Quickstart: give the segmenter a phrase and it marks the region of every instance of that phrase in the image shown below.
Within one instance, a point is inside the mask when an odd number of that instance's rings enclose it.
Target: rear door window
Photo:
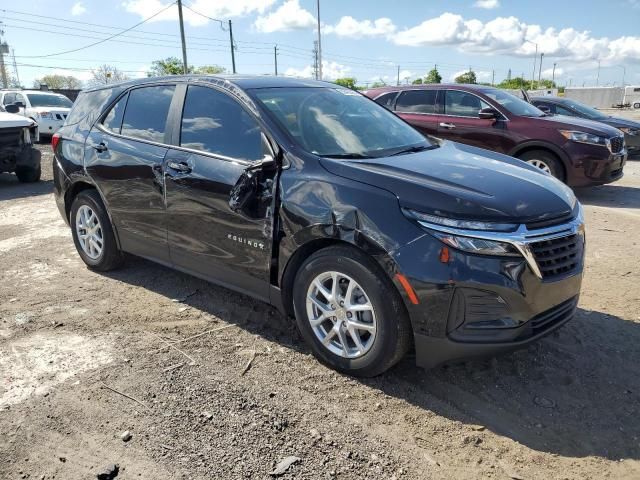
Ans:
[[[164,139],[168,114],[173,96],[175,86],[164,85],[162,86],[156,86],[137,88],[130,91],[129,96],[125,110],[120,134],[146,140],[165,144]]]
[[[489,108],[489,105],[473,94],[467,92],[456,90],[447,90],[445,100],[445,114],[448,115],[468,117],[478,118],[478,111],[484,108]]]
[[[437,90],[409,90],[401,93],[396,103],[396,109],[398,112],[415,113],[425,113],[432,114],[437,113],[436,108],[436,104]]]
[[[235,100],[226,94],[208,87],[190,85],[187,90],[183,112],[181,127],[180,146],[191,149],[235,159],[254,161],[261,159],[263,151],[261,130],[256,120]]]

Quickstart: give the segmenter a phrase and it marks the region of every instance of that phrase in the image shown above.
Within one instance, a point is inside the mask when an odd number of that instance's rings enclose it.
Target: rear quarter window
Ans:
[[[66,120],[65,125],[72,125],[77,124],[84,119],[91,126],[99,116],[112,95],[112,89],[104,89],[100,90],[87,92],[80,92]]]
[[[400,112],[413,113],[436,113],[436,104],[437,90],[409,90],[401,93],[396,103],[396,110]]]

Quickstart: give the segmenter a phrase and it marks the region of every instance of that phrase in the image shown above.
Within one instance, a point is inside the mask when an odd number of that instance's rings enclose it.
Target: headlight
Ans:
[[[512,232],[516,230],[519,225],[508,223],[498,223],[467,220],[459,220],[423,213],[407,209],[403,209],[405,215],[419,222],[424,226],[429,228],[429,224],[431,224],[460,229],[469,230],[491,231],[498,232]]]
[[[53,114],[52,114],[49,112],[38,112],[40,113],[36,113],[36,116],[42,119],[53,119]]]
[[[622,131],[622,132],[630,136],[635,136],[640,135],[640,129],[633,128],[629,127],[623,127],[618,129]]]
[[[568,140],[580,143],[593,144],[593,145],[606,146],[607,144],[607,138],[593,134],[578,131],[560,130],[560,133]]]
[[[434,231],[430,232],[444,243],[454,248],[468,252],[478,254],[504,256],[521,256],[520,252],[511,244],[492,240],[481,239],[461,236]]]

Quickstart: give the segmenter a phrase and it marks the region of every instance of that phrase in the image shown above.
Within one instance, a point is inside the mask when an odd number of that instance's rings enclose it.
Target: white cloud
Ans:
[[[473,70],[476,76],[477,83],[486,83],[491,82],[492,78],[492,71],[477,71]],[[450,75],[449,79],[451,82],[455,81],[455,78],[463,74],[468,72],[470,70],[462,70],[454,73]]]
[[[77,1],[79,2],[74,3],[71,9],[71,15],[74,16],[79,16],[85,13],[86,12],[86,8],[81,1]]]
[[[542,72],[542,78],[544,78],[551,79],[554,74],[553,68],[547,68],[549,69],[544,69]],[[565,71],[563,68],[557,67],[556,66],[555,73],[555,77],[556,79],[563,76],[563,75]]]
[[[474,3],[474,7],[485,9],[494,9],[499,8],[500,4],[499,0],[478,0]]]
[[[509,54],[515,56],[532,56],[535,52],[535,43],[538,43],[538,53],[543,52],[546,57],[562,58],[569,62],[579,63],[600,60],[603,65],[618,64],[622,62],[640,62],[640,37],[626,36],[615,39],[593,37],[590,31],[578,31],[572,28],[558,30],[552,27],[544,29],[538,25],[529,25],[514,17],[498,17],[487,22],[474,19],[467,20],[458,14],[445,13],[437,17],[431,18],[414,27],[400,31],[389,37],[395,44],[403,46],[456,46],[463,52],[479,52],[489,54]]]
[[[313,28],[316,24],[316,19],[310,12],[301,7],[298,0],[288,0],[274,11],[266,15],[257,18],[254,25],[257,31],[264,33],[269,33],[283,31],[306,29]]]
[[[401,82],[408,78],[411,78],[415,76],[415,73],[408,70],[401,70],[399,74],[399,79],[400,77]]]
[[[323,80],[333,80],[350,76],[351,68],[332,61],[322,61],[323,69]],[[290,76],[306,78],[313,78],[314,74],[313,65],[308,65],[301,69],[290,67],[285,72],[285,76]]]
[[[357,20],[350,16],[343,16],[335,26],[328,25],[322,30],[326,33],[334,33],[338,36],[356,38],[388,35],[396,32],[396,27],[389,18],[381,18],[374,20]]]
[[[214,1],[206,0],[196,0],[189,2],[190,9],[183,5],[183,13],[184,21],[192,26],[201,26],[209,24],[210,20],[194,12],[195,11],[212,18],[225,19],[256,13],[260,14],[267,10],[277,0],[218,0]],[[122,4],[127,12],[136,14],[145,19],[168,6],[170,2],[159,0],[125,0]],[[178,17],[178,8],[174,6],[150,20],[150,22],[169,21],[176,21]]]

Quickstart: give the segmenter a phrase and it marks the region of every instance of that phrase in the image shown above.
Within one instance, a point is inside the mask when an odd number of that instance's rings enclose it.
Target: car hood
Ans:
[[[401,207],[453,218],[512,223],[526,223],[551,219],[570,214],[573,210],[576,200],[572,191],[561,182],[537,169],[511,157],[454,142],[442,142],[438,148],[415,153],[374,159],[352,160],[321,158],[320,162],[331,173],[388,190],[397,196]]]
[[[5,128],[28,127],[34,125],[34,121],[21,115],[4,112],[0,112],[0,128]]]
[[[529,119],[538,122],[541,127],[552,129],[559,129],[581,131],[607,137],[619,136],[620,132],[615,128],[598,121],[569,116],[559,115],[550,115],[542,117],[532,117]]]
[[[599,121],[616,128],[629,128],[640,129],[640,122],[620,117],[610,116]]]

